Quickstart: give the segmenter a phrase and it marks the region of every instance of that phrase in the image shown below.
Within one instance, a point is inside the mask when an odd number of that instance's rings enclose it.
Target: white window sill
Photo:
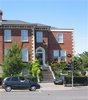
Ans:
[[[10,40],[4,40],[4,42],[13,42]]]
[[[20,41],[23,42],[28,42],[28,40],[23,40],[25,41]]]

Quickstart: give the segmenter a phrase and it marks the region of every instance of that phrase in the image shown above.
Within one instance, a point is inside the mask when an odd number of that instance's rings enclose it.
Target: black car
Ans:
[[[40,88],[40,85],[36,82],[30,80],[26,78],[22,77],[18,76],[20,77],[6,77],[2,82],[2,88],[3,88],[8,92],[9,92],[13,89],[29,89],[31,91],[35,91],[35,90]]]

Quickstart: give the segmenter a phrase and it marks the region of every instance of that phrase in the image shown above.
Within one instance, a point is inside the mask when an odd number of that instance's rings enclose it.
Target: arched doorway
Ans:
[[[36,50],[36,56],[37,54],[40,60],[40,65],[45,65],[45,52],[44,48],[40,47],[39,46]]]

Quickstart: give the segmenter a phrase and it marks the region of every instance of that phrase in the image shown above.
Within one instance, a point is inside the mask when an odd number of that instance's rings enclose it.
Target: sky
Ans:
[[[82,53],[86,51],[88,52],[88,0],[0,0],[0,8],[3,12],[3,19],[12,20],[21,20],[32,23],[39,23],[48,25],[60,28],[69,28],[74,29],[74,43],[75,53],[78,54]]]

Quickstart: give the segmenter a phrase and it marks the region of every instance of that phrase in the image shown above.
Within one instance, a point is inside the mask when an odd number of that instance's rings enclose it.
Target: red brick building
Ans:
[[[53,61],[54,59],[58,59],[58,61],[63,60],[68,61],[67,54],[73,54],[74,52],[74,48],[73,31],[75,30],[71,29],[68,29],[58,28],[41,24],[35,23],[30,23],[18,20],[3,20],[3,13],[0,9],[0,63],[3,63],[4,55],[6,55],[7,52],[11,45],[11,43],[15,43],[19,44],[22,43],[23,45],[22,54],[22,58],[23,62],[26,62],[31,61],[35,59],[36,54],[39,55],[39,56],[41,60],[41,65],[46,65],[46,62],[49,61]]]

